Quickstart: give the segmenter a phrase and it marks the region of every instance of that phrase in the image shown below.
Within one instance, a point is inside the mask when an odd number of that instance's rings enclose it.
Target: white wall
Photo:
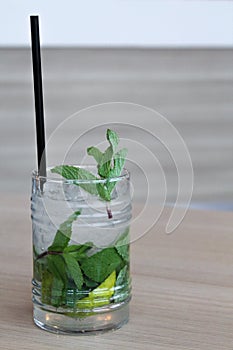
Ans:
[[[167,46],[220,46],[233,47],[233,1],[182,1],[130,0],[39,0],[35,1],[29,0],[2,0],[0,8],[0,46],[23,45],[30,45],[29,14],[39,14],[41,23],[41,40],[44,45],[98,45]]]

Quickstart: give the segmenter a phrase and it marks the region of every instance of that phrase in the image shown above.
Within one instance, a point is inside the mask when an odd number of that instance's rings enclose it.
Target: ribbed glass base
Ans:
[[[79,316],[72,314],[71,316],[63,313],[58,313],[51,311],[42,309],[40,306],[34,304],[33,315],[34,321],[37,326],[47,331],[59,334],[83,335],[94,334],[105,332],[111,330],[117,329],[128,322],[129,316],[129,301],[123,303],[106,308],[103,310],[92,310],[91,315],[85,316]]]

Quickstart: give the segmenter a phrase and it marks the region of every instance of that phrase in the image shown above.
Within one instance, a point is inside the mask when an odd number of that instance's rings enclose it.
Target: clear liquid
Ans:
[[[131,216],[131,207],[127,195],[117,196],[111,202],[111,207],[106,207],[106,203],[98,198],[89,195],[77,186],[71,185],[62,191],[57,183],[53,186],[49,184],[44,189],[43,194],[35,188],[32,195],[33,250],[34,254],[33,297],[35,323],[41,328],[60,333],[85,333],[102,331],[117,328],[127,322],[129,310],[128,305],[131,295],[131,286],[129,260],[129,238],[128,229]],[[81,215],[72,223],[72,234],[66,248],[72,246],[75,251],[65,253],[77,259],[83,280],[81,287],[77,287],[77,272],[73,271],[76,265],[71,268],[67,263],[63,251],[49,250],[52,245],[60,224],[64,222],[76,210],[81,211]],[[91,246],[82,260],[78,256],[78,249],[88,242]],[[108,218],[110,209],[112,217]]]

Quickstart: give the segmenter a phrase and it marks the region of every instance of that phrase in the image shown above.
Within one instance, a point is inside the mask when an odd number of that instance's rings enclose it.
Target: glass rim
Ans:
[[[52,175],[53,176],[42,176],[38,174],[38,170],[33,170],[31,174],[32,174],[32,179],[33,179],[46,182],[58,183],[73,184],[81,183],[79,184],[96,184],[110,182],[117,182],[121,181],[125,179],[129,179],[130,177],[130,172],[125,168],[123,168],[122,173],[121,175],[114,177],[103,179],[100,178],[88,180],[86,179],[81,180],[79,179],[72,179],[58,178]],[[96,165],[77,165],[71,164],[71,166],[83,168],[82,169],[94,168],[96,169]],[[45,170],[49,171],[56,166],[50,166]],[[94,175],[97,176],[99,175]]]

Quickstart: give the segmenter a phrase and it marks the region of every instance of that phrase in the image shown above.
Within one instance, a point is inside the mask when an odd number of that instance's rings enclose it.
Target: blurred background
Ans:
[[[29,17],[32,13],[40,15],[44,93],[47,138],[69,116],[84,108],[98,104],[116,101],[138,104],[154,109],[168,119],[176,128],[184,140],[190,152],[194,170],[194,189],[191,207],[218,210],[233,210],[233,189],[232,185],[233,173],[233,115],[233,1],[165,1],[143,0],[104,0],[94,1],[69,0],[62,2],[43,0],[39,2],[9,0],[1,4],[0,21],[0,114],[1,121],[0,134],[0,167],[1,173],[0,192],[2,197],[9,194],[30,196],[30,171],[36,167],[35,124],[30,39]],[[177,190],[177,175],[173,162],[158,143],[151,145],[164,170],[168,186],[167,204],[175,201]],[[69,135],[67,132],[53,150],[54,154],[60,150]],[[90,137],[87,141],[92,144],[103,139],[103,134]],[[117,122],[117,109],[108,118],[108,123]],[[81,118],[79,127],[82,132],[86,131],[85,118]],[[149,129],[157,123],[154,118],[144,127]],[[143,113],[135,113],[135,118],[143,118]],[[146,145],[147,140],[142,137],[139,142]],[[94,118],[98,123],[98,112]]]

